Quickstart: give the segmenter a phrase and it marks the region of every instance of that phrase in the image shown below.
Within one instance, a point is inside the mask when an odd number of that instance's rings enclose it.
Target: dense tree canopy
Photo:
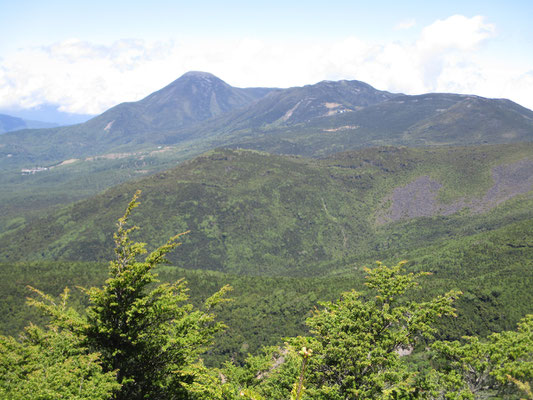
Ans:
[[[42,309],[51,319],[50,325],[45,329],[32,325],[26,328],[21,341],[8,337],[0,336],[0,399],[23,400],[29,399],[44,400],[62,398],[80,400],[100,400],[109,399],[113,392],[120,389],[121,385],[117,382],[115,371],[104,371],[101,364],[100,355],[95,352],[89,352],[85,344],[86,338],[81,332],[84,322],[73,309],[67,308],[68,290],[65,290],[58,304],[49,296],[37,291],[39,298],[31,303]]]

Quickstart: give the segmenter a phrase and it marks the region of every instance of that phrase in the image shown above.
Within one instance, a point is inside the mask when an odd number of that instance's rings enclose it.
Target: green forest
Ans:
[[[105,269],[89,270],[83,263],[62,265],[62,273],[69,269],[82,285],[100,280],[101,286],[77,288],[74,296],[67,287],[57,297],[29,285],[27,304],[33,308],[38,324],[28,323],[18,341],[11,336],[0,336],[0,395],[7,399],[242,399],[416,399],[533,398],[530,385],[533,374],[533,315],[521,317],[531,303],[514,304],[515,315],[505,313],[497,304],[514,291],[511,285],[493,286],[490,292],[472,281],[468,291],[444,290],[446,278],[431,273],[432,263],[400,261],[387,266],[379,261],[375,266],[354,271],[352,281],[342,278],[346,287],[341,294],[333,293],[331,282],[290,277],[272,282],[266,279],[254,282],[263,289],[254,293],[265,300],[264,308],[253,307],[259,318],[284,313],[300,316],[280,321],[278,343],[266,346],[256,343],[253,353],[243,348],[244,357],[217,349],[233,321],[244,324],[249,317],[244,309],[231,321],[223,321],[229,307],[236,309],[252,300],[231,294],[249,283],[246,278],[241,282],[222,273],[204,272],[203,276],[186,275],[191,284],[182,279],[169,280],[181,272],[162,265],[188,235],[187,231],[173,236],[163,245],[148,253],[145,244],[130,238],[138,228],[130,223],[130,215],[139,204],[138,191],[119,220],[113,239],[114,256]],[[515,327],[487,335],[459,335],[469,331],[468,320],[476,314],[488,322],[485,332],[516,322]],[[43,282],[53,292],[61,282],[48,271]],[[453,246],[441,252],[444,264],[453,258]],[[312,291],[316,297],[308,297],[310,292],[302,289],[306,284],[323,290]],[[492,311],[497,310],[509,320],[500,322]],[[526,227],[518,225],[512,228],[519,235]],[[269,298],[266,294],[273,291],[279,295]]]

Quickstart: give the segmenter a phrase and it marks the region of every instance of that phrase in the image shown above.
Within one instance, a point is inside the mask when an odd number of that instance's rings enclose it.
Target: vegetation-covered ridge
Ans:
[[[257,275],[290,275],[294,276],[327,274],[351,264],[381,257],[406,257],[413,251],[505,227],[510,223],[531,220],[533,149],[531,144],[455,148],[414,149],[385,147],[338,154],[321,160],[315,160],[239,150],[215,150],[172,169],[138,181],[121,185],[94,197],[25,223],[0,236],[2,260],[60,259],[94,261],[107,259],[113,251],[108,244],[113,221],[120,212],[118,203],[139,188],[146,192],[145,205],[135,219],[146,228],[140,238],[153,245],[175,231],[192,230],[183,246],[182,266],[192,269],[206,269]]]
[[[485,98],[454,94],[431,93],[417,96],[396,96],[384,101],[350,112],[345,112],[312,119],[303,123],[287,126],[271,124],[258,129],[242,128],[224,129],[222,137],[227,144],[219,144],[260,150],[281,154],[295,154],[316,157],[321,157],[338,152],[374,146],[389,145],[399,146],[470,145],[523,142],[531,142],[533,138],[533,112],[507,100]],[[208,127],[212,130],[217,126],[213,124]]]
[[[391,268],[379,263],[374,269],[366,269],[366,290],[345,292],[337,301],[320,303],[306,322],[311,334],[288,338],[283,346],[264,348],[262,354],[250,355],[242,366],[229,359],[221,368],[207,368],[199,356],[213,344],[214,334],[224,329],[224,324],[215,321],[214,312],[221,308],[230,289],[227,285],[205,300],[201,309],[189,304],[184,282],[154,285],[157,281],[154,269],[172,249],[180,245],[177,241],[183,234],[174,235],[162,246],[140,259],[146,253],[145,244],[132,241],[129,235],[137,228],[128,224],[131,211],[137,206],[137,192],[121,219],[114,237],[115,257],[109,264],[108,278],[102,287],[84,289],[89,303],[82,314],[68,304],[69,292],[66,288],[58,301],[35,288],[29,303],[50,318],[46,327],[29,325],[20,341],[0,335],[0,396],[11,399],[42,398],[111,399],[257,399],[451,399],[501,398],[514,399],[524,395],[533,398],[530,383],[533,378],[533,315],[523,317],[516,330],[493,334],[486,338],[470,337],[460,341],[435,341],[436,321],[444,316],[456,317],[454,303],[461,292],[454,290],[423,300],[413,300],[409,293],[428,272],[406,273],[403,261]]]

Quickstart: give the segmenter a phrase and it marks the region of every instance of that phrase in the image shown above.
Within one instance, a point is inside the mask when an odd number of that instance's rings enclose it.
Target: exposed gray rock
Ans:
[[[427,176],[422,176],[402,187],[395,188],[392,193],[384,199],[384,205],[390,203],[389,209],[377,216],[377,223],[382,224],[400,220],[420,217],[453,214],[465,208],[469,209],[474,213],[482,213],[518,195],[527,193],[533,189],[533,160],[524,159],[511,164],[500,165],[492,169],[494,184],[482,198],[475,198],[469,199],[461,198],[449,204],[442,203],[437,200],[438,193],[443,185]]]

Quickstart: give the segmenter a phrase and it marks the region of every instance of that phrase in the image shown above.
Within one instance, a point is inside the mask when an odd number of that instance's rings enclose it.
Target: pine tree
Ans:
[[[427,398],[426,382],[421,382],[416,373],[410,369],[399,353],[408,349],[413,349],[422,338],[431,339],[436,331],[435,322],[442,315],[455,315],[453,301],[461,292],[452,291],[425,302],[410,301],[405,296],[407,290],[417,285],[417,278],[426,273],[413,274],[404,272],[404,261],[395,266],[388,267],[379,263],[376,268],[366,270],[368,274],[366,285],[375,293],[345,292],[337,302],[322,302],[307,321],[312,336],[288,339],[285,348],[278,350],[276,357],[272,351],[261,358],[250,357],[245,368],[226,366],[224,373],[228,381],[236,387],[259,392],[266,398],[273,399],[289,398],[292,390],[295,398],[323,400],[360,399],[408,399]],[[302,365],[301,354],[313,354]]]

